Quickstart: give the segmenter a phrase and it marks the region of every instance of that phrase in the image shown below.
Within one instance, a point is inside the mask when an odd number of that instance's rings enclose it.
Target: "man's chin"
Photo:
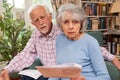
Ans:
[[[46,35],[47,35],[48,31],[47,30],[45,31],[40,31],[41,34]]]

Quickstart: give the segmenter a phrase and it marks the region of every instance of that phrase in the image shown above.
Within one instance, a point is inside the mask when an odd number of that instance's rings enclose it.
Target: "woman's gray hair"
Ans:
[[[45,7],[45,9],[48,14],[52,14],[51,13],[49,9],[46,5],[39,4],[35,4],[31,6],[28,10],[28,16],[31,21],[31,16],[30,15],[33,10],[34,9],[42,6],[44,9]]]
[[[80,32],[84,32],[86,30],[87,20],[85,11],[80,7],[76,5],[69,3],[67,4],[66,4],[63,5],[59,8],[56,16],[56,20],[59,27],[61,28],[61,24],[64,19],[64,17],[63,17],[65,14],[65,12],[69,12],[73,14],[73,17],[71,17],[75,20],[79,21],[80,23],[81,24],[82,24]]]

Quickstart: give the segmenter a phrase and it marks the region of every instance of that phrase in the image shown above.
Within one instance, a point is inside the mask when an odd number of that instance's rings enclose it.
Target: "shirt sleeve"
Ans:
[[[107,51],[109,50],[105,49],[107,48],[101,47],[101,51],[104,58],[107,60],[112,62],[115,57],[115,55],[114,55]]]
[[[24,51],[22,51],[15,56],[4,69],[6,69],[10,72],[8,73],[17,72],[25,68],[25,67],[29,67],[34,61],[36,57],[37,53],[36,54],[35,43],[35,39],[34,38],[36,37],[32,36],[34,37],[31,37],[27,43],[27,44],[23,50]]]
[[[90,51],[89,57],[90,55],[91,62],[95,71],[96,75],[95,77],[90,77],[87,79],[85,80],[110,80],[109,73],[108,73],[106,65],[102,55],[101,52],[98,42],[94,40],[91,41],[89,46],[90,46],[89,50],[90,48],[89,52]]]

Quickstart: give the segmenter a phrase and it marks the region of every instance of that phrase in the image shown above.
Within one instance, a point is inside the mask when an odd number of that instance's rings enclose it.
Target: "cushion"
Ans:
[[[92,36],[96,39],[97,39],[98,42],[101,47],[103,44],[103,36],[101,31],[90,31],[92,32],[87,32],[88,34]]]

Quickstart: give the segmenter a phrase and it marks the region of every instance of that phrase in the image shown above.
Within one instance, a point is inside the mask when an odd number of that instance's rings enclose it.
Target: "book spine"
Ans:
[[[116,52],[116,43],[114,42],[112,42],[112,54],[114,54],[115,56]]]
[[[111,54],[111,42],[107,42],[108,48],[108,50]]]

